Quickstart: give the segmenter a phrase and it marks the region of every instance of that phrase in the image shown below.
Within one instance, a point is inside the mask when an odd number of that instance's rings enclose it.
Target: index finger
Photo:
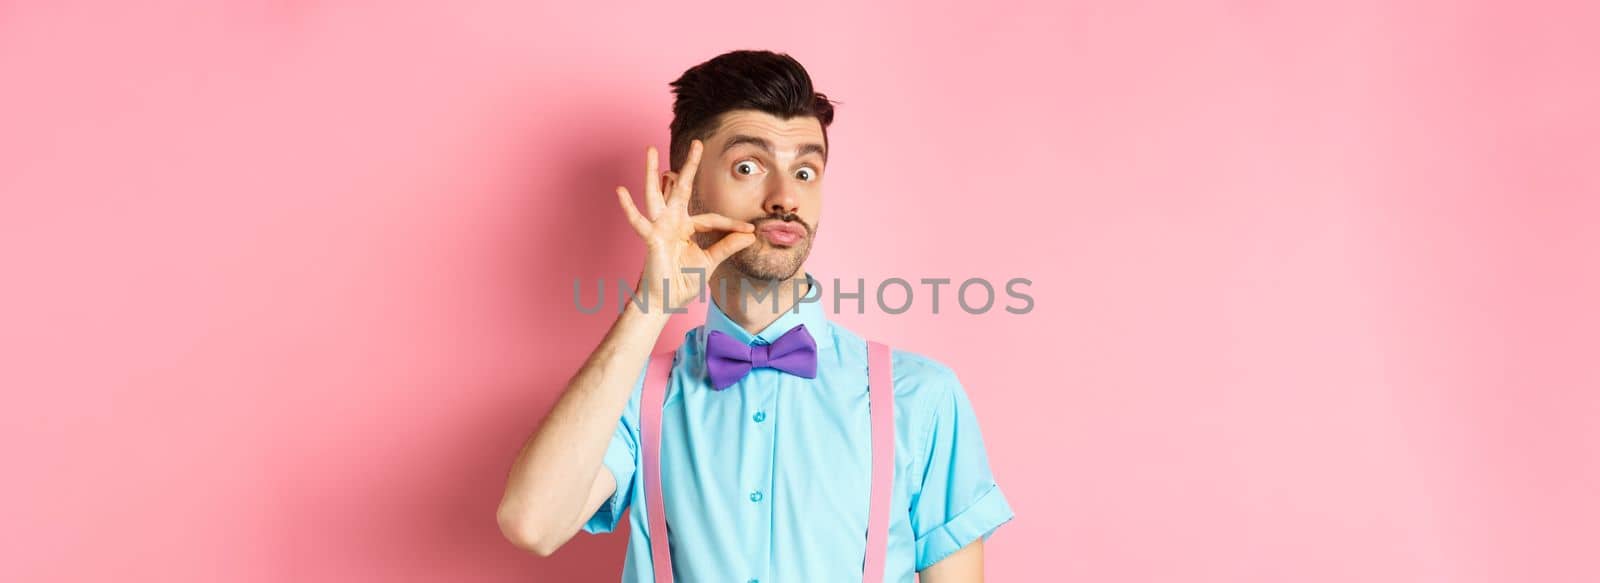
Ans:
[[[689,152],[679,179],[675,185],[675,192],[671,195],[672,202],[682,202],[686,204],[692,193],[695,178],[700,161],[704,143],[697,139],[691,142]]]

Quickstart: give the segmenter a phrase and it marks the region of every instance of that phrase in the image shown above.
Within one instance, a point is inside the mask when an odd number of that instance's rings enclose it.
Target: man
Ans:
[[[649,354],[670,314],[710,288],[706,322],[683,338],[661,408],[660,470],[675,581],[804,583],[862,581],[872,463],[866,340],[825,317],[817,280],[803,269],[819,224],[833,105],[790,56],[763,51],[732,51],[690,69],[672,84],[676,95],[671,133],[671,171],[658,175],[656,150],[647,148],[645,212],[640,212],[626,188],[616,189],[628,222],[647,244],[647,258],[636,287],[643,299],[628,304],[516,459],[498,515],[501,529],[514,544],[547,557],[578,531],[610,533],[624,512],[631,512],[632,531],[623,570],[624,582],[654,581],[645,494],[639,413]],[[893,349],[893,475],[884,581],[946,583],[982,581],[982,543],[1014,514],[992,477],[974,410],[954,372],[930,357]],[[734,339],[747,352],[786,337],[814,345],[815,370],[797,373],[763,365],[730,374],[708,363],[706,354]]]

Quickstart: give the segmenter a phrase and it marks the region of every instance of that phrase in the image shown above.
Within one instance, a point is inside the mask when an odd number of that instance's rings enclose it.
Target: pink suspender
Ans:
[[[880,583],[884,576],[894,463],[893,391],[890,347],[878,342],[868,341],[869,393],[872,441],[872,476],[863,582]],[[641,400],[641,426],[644,482],[652,557],[656,583],[670,583],[673,579],[660,476],[660,433],[662,409],[676,350],[653,355],[648,365]]]
[[[888,528],[891,514],[891,501],[895,446],[893,415],[893,401],[894,393],[889,346],[868,340],[869,391],[872,432],[872,481],[869,508],[867,539],[863,582],[881,582],[884,578]]]
[[[660,474],[660,432],[662,412],[666,390],[676,351],[654,354],[647,368],[640,406],[643,463],[646,478],[644,482],[654,574],[656,583],[672,583],[672,574]]]

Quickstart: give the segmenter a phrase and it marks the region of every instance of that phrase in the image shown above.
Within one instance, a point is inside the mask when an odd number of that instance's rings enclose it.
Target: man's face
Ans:
[[[759,280],[786,279],[796,276],[810,251],[819,220],[825,152],[821,124],[813,117],[796,117],[785,121],[761,111],[735,110],[722,114],[720,127],[706,139],[689,208],[690,215],[709,212],[755,224],[758,241],[730,256],[724,264],[746,277]],[[706,248],[727,234],[723,232],[695,233],[696,243]],[[670,171],[664,181],[669,191],[678,174]]]

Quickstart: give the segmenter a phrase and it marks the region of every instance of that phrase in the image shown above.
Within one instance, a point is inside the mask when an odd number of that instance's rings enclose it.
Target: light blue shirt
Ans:
[[[871,436],[865,339],[826,319],[821,301],[800,301],[754,337],[735,323],[712,300],[705,324],[687,332],[667,388],[662,420],[661,469],[675,581],[796,583],[860,581],[865,554],[871,466]],[[992,474],[975,413],[954,371],[929,357],[893,348],[896,459],[890,524],[885,582],[912,583],[915,574],[1011,520],[1015,516]],[[653,582],[639,434],[639,409],[644,377],[643,370],[603,459],[619,487],[582,528],[589,533],[613,532],[625,510],[632,526],[621,578],[624,583]],[[818,343],[818,375],[813,380],[769,368],[757,368],[723,391],[714,390],[704,372],[705,335],[715,329],[751,344],[767,344],[802,323]],[[821,297],[813,278],[809,300]]]

